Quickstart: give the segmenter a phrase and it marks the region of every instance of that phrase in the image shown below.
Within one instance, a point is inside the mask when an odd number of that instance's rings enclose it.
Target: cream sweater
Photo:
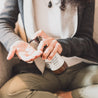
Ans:
[[[50,0],[33,0],[34,2],[33,1],[34,5],[33,3],[34,7],[34,14],[35,22],[37,30],[41,30],[40,29],[42,30],[50,36],[54,37],[55,38],[65,38],[72,37],[75,33],[77,29],[77,19],[78,21],[77,12],[77,7],[73,8],[75,7],[73,7],[69,4],[68,3],[65,11],[61,11],[59,7],[60,5],[60,0],[51,0],[52,4],[52,7],[50,8],[48,8],[48,4]]]

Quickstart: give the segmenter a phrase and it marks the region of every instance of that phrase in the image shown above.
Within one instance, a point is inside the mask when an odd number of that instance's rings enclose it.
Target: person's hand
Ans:
[[[57,53],[61,54],[62,50],[62,48],[59,42],[53,38],[47,35],[44,31],[40,30],[41,31],[36,32],[34,36],[34,38],[38,37],[38,36],[42,37],[42,41],[40,42],[38,46],[38,50],[43,52],[42,57],[42,59],[46,59],[51,60],[55,55]],[[44,49],[45,46],[47,46],[45,50]]]
[[[41,51],[37,51],[31,46],[27,43],[23,41],[18,41],[14,43],[11,47],[9,53],[7,57],[7,60],[11,60],[14,56],[16,54],[19,58],[20,59],[26,62],[28,62],[32,61],[38,57],[39,57],[43,54],[42,53]]]

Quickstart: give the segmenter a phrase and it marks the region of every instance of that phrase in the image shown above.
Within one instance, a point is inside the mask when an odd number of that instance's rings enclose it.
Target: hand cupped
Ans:
[[[9,53],[7,57],[8,60],[10,60],[14,57],[15,53],[19,58],[20,59],[26,62],[34,61],[34,60],[42,55],[42,52],[40,51],[35,50],[34,48],[27,43],[23,41],[18,41],[14,43],[11,47]]]

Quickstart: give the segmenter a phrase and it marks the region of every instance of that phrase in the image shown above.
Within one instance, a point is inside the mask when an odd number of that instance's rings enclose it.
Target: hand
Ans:
[[[42,59],[46,59],[51,60],[55,55],[57,53],[61,54],[62,50],[62,48],[59,42],[53,38],[48,36],[44,31],[40,30],[41,31],[36,32],[34,36],[35,39],[36,37],[41,36],[42,37],[42,41],[40,43],[38,47],[38,50],[43,52]],[[47,46],[47,47],[44,51],[44,47]]]
[[[14,57],[15,53],[19,58],[20,59],[26,62],[28,62],[32,61],[38,57],[39,57],[43,54],[42,53],[41,51],[37,51],[31,46],[27,43],[23,41],[18,41],[14,43],[11,47],[9,53],[7,57],[8,60],[10,60]]]

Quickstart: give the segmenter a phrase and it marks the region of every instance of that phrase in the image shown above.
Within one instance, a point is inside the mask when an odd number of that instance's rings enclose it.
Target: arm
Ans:
[[[84,57],[90,56],[88,57],[95,58],[96,56],[95,46],[96,48],[97,44],[94,42],[93,37],[93,31],[94,15],[94,7],[95,3],[94,0],[91,0],[93,1],[87,4],[86,5],[84,9],[83,8],[83,13],[80,15],[82,15],[80,26],[79,24],[78,29],[76,34],[73,38],[63,39],[58,39],[58,42],[62,45],[63,51],[62,50],[62,55],[67,56],[77,56],[82,57],[86,56]]]
[[[6,0],[5,5],[5,7],[3,11],[1,12],[0,17],[0,41],[5,47],[9,52],[9,50],[10,48],[13,43],[22,39],[18,37],[14,32],[15,24],[17,20],[19,11],[18,6],[18,1],[16,0]]]
[[[27,43],[23,41],[22,40],[19,36],[14,33],[15,24],[17,20],[19,11],[18,5],[18,1],[16,0],[6,0],[5,7],[3,11],[0,15],[0,41],[5,47],[8,51],[9,53],[7,57],[8,60],[12,59],[15,53],[17,55],[19,59],[21,59],[26,62],[32,61],[38,57],[43,53],[39,51],[37,51],[31,46]]]

